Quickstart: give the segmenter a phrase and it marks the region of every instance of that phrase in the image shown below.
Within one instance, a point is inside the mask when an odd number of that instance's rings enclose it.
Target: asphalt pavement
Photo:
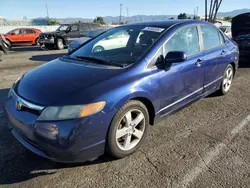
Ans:
[[[225,96],[218,96],[212,95],[197,102],[167,118],[161,122],[150,128],[146,142],[136,153],[124,159],[116,160],[104,155],[95,161],[81,164],[60,164],[46,160],[28,151],[12,136],[7,127],[7,120],[2,110],[2,103],[14,81],[25,72],[64,54],[68,50],[58,51],[45,51],[35,47],[20,47],[13,50],[0,64],[0,187],[94,187],[164,187],[221,188],[250,187],[250,65],[250,60],[241,62],[241,66],[237,73],[230,92]]]

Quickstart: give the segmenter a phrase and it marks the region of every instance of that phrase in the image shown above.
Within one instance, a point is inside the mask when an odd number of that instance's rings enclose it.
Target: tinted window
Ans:
[[[169,40],[165,45],[164,48],[165,52],[165,56],[168,52],[173,51],[184,51],[187,55],[191,55],[200,52],[200,48],[199,41],[198,31],[196,27],[187,27],[176,32]]]
[[[71,31],[78,31],[78,25],[72,25],[71,27]]]
[[[208,26],[201,26],[201,30],[203,39],[204,46],[204,50],[212,49],[213,48],[221,45],[221,40],[218,32],[215,28]]]
[[[26,30],[26,34],[33,34],[36,33],[32,30]]]
[[[22,29],[20,29],[19,32],[19,34],[26,34],[26,30]]]
[[[80,26],[82,31],[83,30],[88,30],[86,31],[90,30],[89,24],[82,24]]]
[[[20,34],[20,30],[18,29],[11,31],[10,33]]]

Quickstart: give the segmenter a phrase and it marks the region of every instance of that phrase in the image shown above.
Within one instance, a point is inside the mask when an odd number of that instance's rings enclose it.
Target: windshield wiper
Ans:
[[[77,59],[84,60],[94,61],[99,63],[104,64],[115,66],[122,67],[123,69],[124,65],[125,64],[121,64],[111,61],[112,60],[107,60],[99,59],[94,57],[84,56],[76,56]]]

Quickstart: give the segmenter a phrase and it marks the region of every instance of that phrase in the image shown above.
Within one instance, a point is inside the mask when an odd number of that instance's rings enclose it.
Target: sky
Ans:
[[[7,19],[21,19],[25,16],[29,19],[40,17],[46,17],[46,3],[49,11],[49,16],[53,18],[82,17],[80,18],[94,18],[97,16],[119,16],[120,12],[120,4],[124,4],[123,5],[122,15],[127,16],[127,9],[128,7],[129,16],[136,15],[176,15],[182,12],[185,12],[189,14],[193,14],[194,8],[199,7],[199,15],[202,16],[204,15],[204,0],[89,0],[29,0],[0,0],[0,16],[1,16]],[[223,0],[219,12],[225,12],[235,10],[237,9],[250,8],[250,0]]]

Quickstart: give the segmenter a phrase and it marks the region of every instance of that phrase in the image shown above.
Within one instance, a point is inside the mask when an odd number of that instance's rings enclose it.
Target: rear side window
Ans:
[[[214,48],[220,46],[222,44],[221,37],[219,34],[219,32],[214,28],[210,26],[201,26],[201,30],[203,39],[204,50],[206,50]]]
[[[26,34],[26,30],[22,29],[20,31],[19,29],[19,34]]]
[[[78,25],[72,25],[71,27],[71,31],[78,31]]]
[[[196,53],[200,52],[200,48],[198,32],[197,27],[193,26],[194,27],[186,27],[176,32],[168,41],[164,46],[165,54],[164,52],[165,56],[168,52],[173,51],[183,51],[188,55],[196,54]]]
[[[88,24],[82,24],[80,25],[81,29],[81,30],[86,31],[90,30],[90,28]]]
[[[36,33],[32,30],[26,30],[26,34],[33,34]]]

